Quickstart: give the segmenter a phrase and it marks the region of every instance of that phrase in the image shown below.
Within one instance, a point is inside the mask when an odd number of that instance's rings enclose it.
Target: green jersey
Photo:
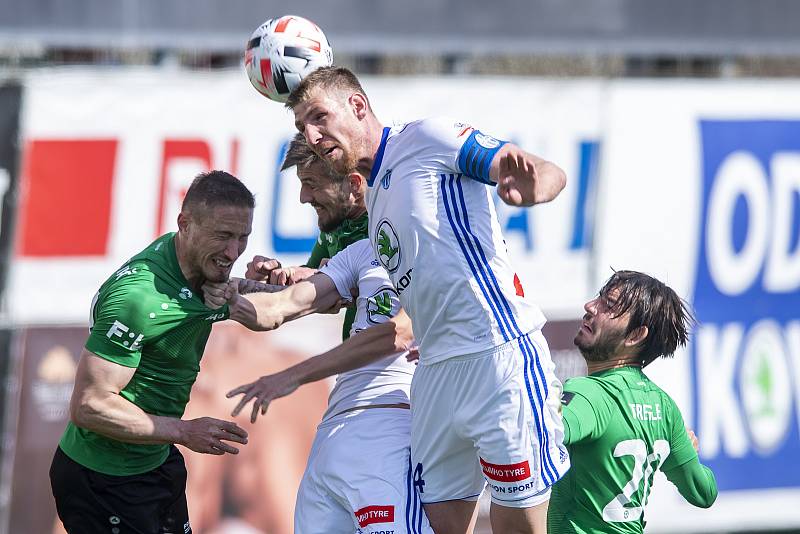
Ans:
[[[564,441],[570,453],[572,468],[553,486],[548,515],[548,533],[553,534],[580,533],[641,533],[645,529],[644,510],[655,472],[661,469],[693,505],[708,507],[716,497],[716,485],[711,471],[699,463],[698,456],[687,433],[681,414],[674,401],[637,367],[623,367],[569,380],[565,383],[562,403],[565,435]]]
[[[323,258],[330,258],[350,245],[360,240],[368,238],[368,217],[366,213],[355,219],[347,219],[331,232],[321,232],[308,260],[305,266],[318,269]],[[343,339],[348,339],[356,313],[356,307],[347,307],[342,335]]]
[[[213,323],[228,318],[227,305],[219,310],[211,310],[204,305],[202,297],[191,289],[179,266],[174,244],[174,234],[166,234],[155,241],[105,281],[96,296],[93,305],[90,335],[85,345],[87,350],[102,358],[137,370],[119,395],[150,414],[178,418],[182,416],[199,369],[200,361]],[[169,452],[169,445],[137,444],[121,442],[76,426],[70,422],[61,438],[60,447],[70,458],[86,467],[102,473],[114,475],[132,475],[152,470],[163,463]]]

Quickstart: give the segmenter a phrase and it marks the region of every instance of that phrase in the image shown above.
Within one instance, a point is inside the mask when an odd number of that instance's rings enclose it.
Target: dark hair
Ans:
[[[612,311],[616,317],[629,312],[630,318],[625,335],[642,326],[647,326],[648,334],[641,344],[639,354],[642,367],[646,366],[660,356],[668,357],[673,355],[676,349],[685,345],[688,339],[689,330],[695,321],[686,303],[672,289],[662,282],[641,272],[624,270],[615,272],[599,292],[601,297],[605,297],[613,290],[618,290],[616,301],[613,305]]]
[[[227,172],[218,170],[213,170],[200,174],[194,179],[186,193],[182,205],[182,211],[188,211],[201,204],[207,207],[218,206],[227,206],[244,207],[252,209],[255,205],[255,200],[253,195],[241,181]]]
[[[288,98],[286,104],[286,108],[293,109],[306,100],[314,89],[320,88],[327,91],[332,90],[346,90],[352,93],[360,93],[366,97],[366,94],[357,77],[348,68],[332,66],[318,68],[309,74],[293,89]]]
[[[296,165],[300,169],[304,169],[317,163],[319,168],[324,170],[326,177],[332,181],[340,183],[344,181],[345,176],[336,172],[310,148],[303,135],[299,133],[295,135],[290,144],[281,167],[281,172]]]
[[[322,162],[318,155],[310,148],[302,134],[297,133],[290,143],[285,156],[281,168],[281,172],[295,166],[299,168],[305,168],[317,162]]]

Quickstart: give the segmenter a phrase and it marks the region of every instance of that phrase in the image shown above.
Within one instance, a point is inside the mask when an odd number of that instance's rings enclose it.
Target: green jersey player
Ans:
[[[554,487],[548,515],[548,531],[552,534],[581,533],[641,533],[645,529],[644,510],[655,472],[660,469],[691,505],[707,508],[716,500],[717,490],[713,472],[699,462],[695,435],[686,429],[680,412],[672,399],[643,373],[642,368],[660,356],[671,356],[678,346],[685,345],[691,318],[682,301],[669,287],[652,277],[634,271],[617,271],[602,289],[598,297],[585,305],[586,312],[575,342],[587,363],[589,376],[570,379],[565,383],[562,403],[565,438],[573,466]]]
[[[108,278],[98,292],[92,306],[90,334],[80,358],[70,405],[70,420],[54,456],[50,476],[58,513],[68,532],[191,532],[185,496],[186,472],[182,456],[173,444],[179,443],[197,452],[220,455],[239,451],[225,441],[246,444],[247,433],[232,422],[205,417],[191,420],[181,420],[213,322],[228,318],[228,309],[212,310],[204,305],[201,287],[206,281],[222,282],[228,279],[233,262],[244,252],[251,229],[254,197],[238,179],[219,170],[199,175],[187,190],[178,219],[178,232],[161,236]]]
[[[248,265],[247,278],[262,280],[279,285],[290,284],[310,276],[328,259],[355,242],[368,238],[368,220],[364,198],[365,191],[360,178],[347,177],[343,180],[335,176],[325,162],[321,161],[307,145],[302,135],[297,134],[289,146],[281,170],[297,166],[297,174],[301,183],[300,202],[311,204],[317,212],[320,234],[308,260],[304,266],[281,268],[279,261],[262,256],[256,256]],[[356,314],[355,307],[347,307],[342,334],[343,339],[348,339]]]

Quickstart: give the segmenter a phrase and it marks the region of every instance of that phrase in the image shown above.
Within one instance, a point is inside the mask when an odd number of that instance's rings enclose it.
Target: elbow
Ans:
[[[547,186],[543,188],[542,195],[537,199],[537,203],[546,203],[555,199],[566,186],[567,180],[565,172],[559,167],[553,164],[548,165],[546,182]]]
[[[70,403],[70,421],[75,425],[82,428],[90,429],[92,422],[100,412],[92,398],[87,396],[82,396],[77,398],[74,397]]]

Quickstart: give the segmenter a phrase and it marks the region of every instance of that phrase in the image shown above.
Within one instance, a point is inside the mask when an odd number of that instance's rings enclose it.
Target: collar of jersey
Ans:
[[[368,182],[368,186],[371,187],[380,169],[390,130],[390,127],[384,127],[382,134],[381,141],[374,158],[374,161]]]

